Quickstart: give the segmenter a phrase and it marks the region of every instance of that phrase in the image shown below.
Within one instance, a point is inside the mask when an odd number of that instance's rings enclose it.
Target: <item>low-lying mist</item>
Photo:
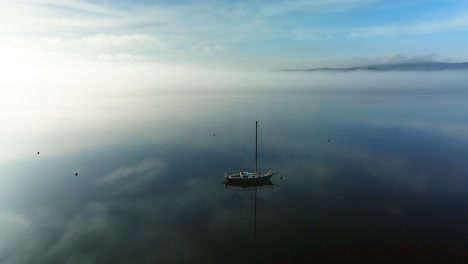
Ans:
[[[2,103],[13,103],[15,99],[25,103],[56,96],[73,96],[126,95],[179,93],[246,92],[315,92],[326,93],[391,92],[413,92],[418,93],[463,91],[468,78],[466,72],[461,71],[403,72],[379,72],[361,71],[345,73],[301,72],[255,71],[229,70],[203,66],[184,65],[140,64],[90,63],[79,62],[68,65],[61,63],[46,65],[39,70],[31,66],[21,74],[13,74],[6,76],[0,81],[1,87],[0,91]],[[45,65],[35,65],[39,67]]]

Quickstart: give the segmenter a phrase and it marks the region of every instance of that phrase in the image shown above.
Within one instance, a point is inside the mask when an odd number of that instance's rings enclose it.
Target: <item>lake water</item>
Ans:
[[[182,93],[131,92],[123,93],[102,92],[95,96],[66,96],[50,98],[46,101],[4,102],[1,109],[0,200],[0,263],[238,263],[317,263],[353,260],[376,263],[395,260],[425,260],[460,264],[468,258],[468,93],[462,91],[338,92],[289,91],[285,88],[273,91]],[[257,187],[256,198],[254,188],[226,187],[222,182],[225,171],[235,168],[253,168],[255,159],[255,119],[259,119],[259,169],[279,171],[272,179],[273,185]]]

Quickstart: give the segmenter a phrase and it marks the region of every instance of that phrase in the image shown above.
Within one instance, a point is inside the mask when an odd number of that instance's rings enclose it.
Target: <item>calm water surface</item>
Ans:
[[[347,261],[378,262],[397,260],[423,260],[458,263],[468,260],[468,243],[468,94],[461,92],[439,93],[368,93],[348,94],[277,91],[273,93],[239,93],[167,94],[147,93],[51,98],[49,102],[13,103],[2,106],[0,117],[2,121],[0,165],[0,263],[231,263],[240,262],[271,263]],[[255,119],[260,119],[259,136],[259,168],[280,172],[272,178],[273,185],[257,188],[256,219],[255,223],[255,192],[253,188],[225,187],[222,182],[224,172],[233,168],[250,168],[254,167]]]

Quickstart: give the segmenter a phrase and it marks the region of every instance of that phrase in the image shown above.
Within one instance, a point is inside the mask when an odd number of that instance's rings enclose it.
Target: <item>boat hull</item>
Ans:
[[[224,181],[226,183],[240,183],[238,184],[247,183],[260,183],[269,181],[274,174],[275,173],[265,173],[265,174],[253,176],[254,177],[244,177],[240,174],[226,175]]]

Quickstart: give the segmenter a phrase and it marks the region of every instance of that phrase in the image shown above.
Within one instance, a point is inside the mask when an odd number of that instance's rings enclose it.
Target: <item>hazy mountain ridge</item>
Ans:
[[[331,67],[314,68],[304,69],[284,69],[280,71],[293,72],[314,72],[318,71],[327,72],[340,72],[363,71],[424,71],[433,71],[456,70],[468,70],[468,62],[453,63],[445,62],[420,62],[416,63],[407,63],[385,64],[368,65],[352,67],[341,67],[343,68]]]

